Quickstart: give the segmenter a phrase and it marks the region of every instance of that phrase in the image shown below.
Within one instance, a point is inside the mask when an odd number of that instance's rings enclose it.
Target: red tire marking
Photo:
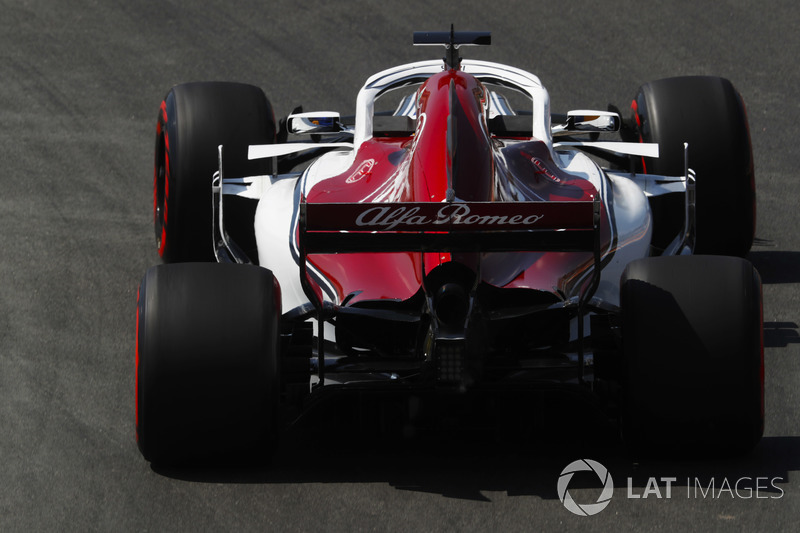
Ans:
[[[162,233],[161,242],[161,246],[159,251],[159,255],[163,256],[167,238],[166,228],[168,223],[168,203],[169,193],[170,171],[169,148],[168,132],[164,130],[165,148],[165,178],[164,190],[163,213]]]
[[[161,226],[162,230],[158,252],[160,257],[163,257],[166,245],[167,235],[166,231],[168,216],[169,183],[170,177],[169,146],[169,139],[166,124],[168,120],[166,105],[166,101],[162,101],[160,108],[161,110],[161,119],[157,124],[157,137],[163,134],[164,146],[164,163],[165,177],[162,219]],[[154,223],[158,221],[158,162],[156,162],[154,173]]]
[[[638,129],[639,133],[639,137],[640,143],[644,143],[641,130],[642,122],[639,114],[638,103],[634,98],[631,103],[631,108],[634,112],[634,116]],[[645,159],[646,158],[642,157],[642,165],[643,173],[647,175],[646,163]]]

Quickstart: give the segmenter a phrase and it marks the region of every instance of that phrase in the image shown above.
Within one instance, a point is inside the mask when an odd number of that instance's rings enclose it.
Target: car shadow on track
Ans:
[[[759,250],[757,251],[751,251],[746,258],[751,261],[759,273],[764,284],[777,284],[800,283],[800,252],[790,251]]]
[[[761,276],[764,285],[800,283],[800,252],[767,250],[751,251],[747,257],[753,264]],[[798,331],[798,324],[794,322],[764,322],[764,347],[769,348],[784,348],[791,344],[800,343],[800,335]]]
[[[765,322],[763,326],[764,328],[764,348],[785,348],[791,344],[800,343],[800,335],[798,332],[798,324],[791,322]]]
[[[383,431],[377,433],[373,427],[340,425],[337,429],[299,428],[287,434],[267,461],[180,469],[152,466],[159,475],[191,482],[246,484],[384,483],[398,490],[436,494],[451,498],[490,502],[492,491],[511,496],[533,496],[543,499],[558,499],[557,482],[565,467],[577,459],[594,459],[607,468],[616,486],[639,494],[648,489],[651,478],[661,479],[674,478],[670,488],[678,494],[709,490],[710,485],[720,489],[725,479],[729,484],[741,478],[759,481],[762,497],[779,497],[791,471],[800,470],[800,437],[765,437],[750,454],[743,457],[723,459],[713,457],[700,460],[638,460],[630,455],[621,441],[616,425],[600,418],[596,412],[554,409],[545,421],[539,421],[523,430],[518,426],[472,429],[441,426],[434,430],[409,434],[408,428],[383,426]],[[576,475],[570,486],[597,489],[597,477]]]

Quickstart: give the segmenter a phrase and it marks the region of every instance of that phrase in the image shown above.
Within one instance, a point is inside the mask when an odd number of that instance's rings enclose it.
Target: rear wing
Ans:
[[[408,203],[313,203],[301,202],[299,217],[299,246],[301,254],[379,252],[498,252],[521,251],[593,251],[599,240],[600,201],[596,199],[592,201],[549,202],[487,202],[443,203],[420,202]]]
[[[542,251],[593,252],[595,268],[591,288],[580,298],[583,303],[596,289],[600,274],[600,236],[601,202],[596,194],[591,201],[545,202],[478,202],[348,203],[309,203],[302,199],[299,208],[299,234],[298,239],[300,275],[304,292],[320,313],[323,305],[319,288],[308,274],[307,255],[312,254],[415,252],[507,252]]]

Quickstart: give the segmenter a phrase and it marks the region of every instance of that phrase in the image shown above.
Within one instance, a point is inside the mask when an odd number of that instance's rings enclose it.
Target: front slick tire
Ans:
[[[224,174],[229,178],[268,174],[270,165],[267,160],[247,160],[248,145],[273,143],[275,139],[275,125],[272,107],[261,89],[250,85],[226,82],[198,82],[178,85],[170,90],[161,105],[156,130],[154,182],[154,226],[157,250],[164,262],[214,261],[212,198],[212,176],[219,169],[218,146],[223,145]],[[256,202],[236,197],[226,198],[226,228],[238,245],[252,257],[256,257],[253,223]]]
[[[632,104],[641,140],[659,144],[660,155],[657,159],[643,158],[646,173],[681,177],[685,170],[684,143],[688,143],[689,167],[696,172],[696,240],[695,253],[744,257],[750,249],[754,239],[756,210],[753,156],[745,105],[740,94],[727,79],[707,76],[689,76],[657,80],[641,86]],[[654,229],[654,245],[661,247],[666,246],[680,228],[683,220],[684,202],[683,196],[669,195],[652,199],[656,222]]]
[[[741,454],[750,451],[762,436],[764,419],[763,394],[763,330],[760,279],[752,265],[744,259],[716,256],[676,256],[642,259],[631,263],[626,269],[621,286],[624,368],[624,400],[622,416],[623,437],[635,456],[682,456],[697,457]]]
[[[137,313],[136,378],[136,425],[138,446],[144,457],[153,463],[173,465],[228,461],[262,450],[273,438],[279,389],[277,368],[280,307],[280,292],[272,272],[256,266],[208,263],[187,263],[155,266],[148,270],[140,286]]]

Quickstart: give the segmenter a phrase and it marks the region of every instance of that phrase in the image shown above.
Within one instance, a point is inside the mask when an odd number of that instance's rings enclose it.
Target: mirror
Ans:
[[[555,124],[552,129],[554,135],[562,135],[572,133],[611,133],[619,131],[621,123],[620,117],[616,112],[588,110],[575,110],[567,112],[566,117],[560,116],[564,120],[564,124]]]
[[[617,113],[606,111],[576,110],[567,112],[567,127],[568,131],[585,132],[615,132],[619,130],[620,124],[620,118]]]
[[[337,134],[343,132],[343,128],[340,121],[340,114],[337,112],[309,112],[289,115],[287,119],[287,128],[290,133],[298,135],[311,134]]]

